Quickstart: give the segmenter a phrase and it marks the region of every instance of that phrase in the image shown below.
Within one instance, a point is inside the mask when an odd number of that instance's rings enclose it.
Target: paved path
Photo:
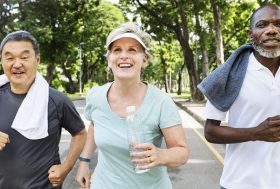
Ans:
[[[169,173],[174,189],[219,189],[219,180],[221,173],[223,164],[223,157],[225,149],[224,145],[216,145],[210,144],[205,141],[203,134],[203,128],[201,124],[204,120],[200,117],[204,107],[204,104],[186,102],[180,99],[174,99],[175,102],[177,102],[178,106],[181,107],[179,111],[183,121],[183,125],[187,140],[190,150],[190,157],[188,163],[178,168],[174,169],[168,169]],[[68,189],[79,189],[79,187],[75,181],[75,176],[77,169],[77,162],[75,166],[66,179],[63,188]],[[70,140],[70,136],[67,132],[63,131],[60,146],[60,151],[62,159],[66,157],[69,144]],[[75,101],[74,103],[77,109],[81,115],[83,119],[84,101]],[[90,165],[92,170],[93,171],[97,161],[97,153],[93,159]]]

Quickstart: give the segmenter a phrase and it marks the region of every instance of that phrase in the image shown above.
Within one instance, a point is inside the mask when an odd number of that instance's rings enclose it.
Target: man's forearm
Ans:
[[[71,142],[68,154],[66,160],[62,163],[66,166],[68,173],[71,170],[80,154],[84,146],[86,138],[86,130],[84,129],[79,133],[74,136],[72,136]]]

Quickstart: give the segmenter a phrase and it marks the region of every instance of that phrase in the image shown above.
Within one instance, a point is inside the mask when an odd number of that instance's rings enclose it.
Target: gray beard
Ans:
[[[254,50],[258,52],[261,56],[268,58],[276,58],[280,56],[280,49],[279,47],[273,50],[267,50],[256,44],[254,43],[256,42],[253,42],[253,46]]]

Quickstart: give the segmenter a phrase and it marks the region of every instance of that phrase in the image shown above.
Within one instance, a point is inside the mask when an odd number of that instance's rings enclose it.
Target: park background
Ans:
[[[89,88],[95,85],[101,85],[113,79],[111,74],[106,71],[107,64],[105,56],[106,51],[104,47],[106,38],[110,31],[122,23],[128,21],[136,22],[146,31],[152,35],[153,41],[151,48],[152,59],[142,75],[143,80],[154,84],[167,92],[177,93],[179,95],[183,93],[188,95],[189,100],[196,101],[204,100],[204,97],[197,88],[197,84],[228,57],[236,48],[245,43],[249,42],[247,35],[249,28],[249,19],[252,11],[261,5],[267,3],[280,4],[280,0],[157,0],[57,0],[0,0],[0,40],[9,32],[20,30],[26,30],[32,33],[37,39],[40,45],[41,53],[41,62],[39,69],[51,86],[71,95],[85,95]],[[3,73],[2,67],[0,73]]]

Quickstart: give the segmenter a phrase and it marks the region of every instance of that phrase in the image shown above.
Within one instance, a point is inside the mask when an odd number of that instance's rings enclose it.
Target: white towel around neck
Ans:
[[[49,89],[49,85],[47,82],[39,72],[37,72],[34,82],[27,93],[27,94],[19,108],[16,115],[11,127],[16,130],[20,133],[27,138],[31,140],[36,140],[44,138],[48,136],[48,111]],[[0,86],[1,86],[9,82],[8,78],[4,75],[0,75]]]

